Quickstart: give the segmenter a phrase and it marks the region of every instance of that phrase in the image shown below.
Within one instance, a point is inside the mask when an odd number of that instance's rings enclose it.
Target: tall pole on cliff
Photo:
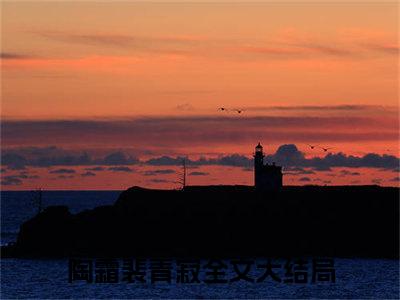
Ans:
[[[181,184],[181,190],[184,190],[186,186],[186,160],[185,157],[182,161],[182,173],[178,174],[180,175],[179,177],[179,181],[177,183]]]

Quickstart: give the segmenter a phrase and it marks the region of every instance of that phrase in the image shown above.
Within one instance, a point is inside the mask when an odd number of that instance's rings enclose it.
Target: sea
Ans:
[[[399,261],[387,259],[331,258],[334,263],[335,281],[331,280],[312,282],[311,278],[304,283],[286,282],[282,279],[280,283],[270,276],[261,282],[249,282],[245,280],[241,280],[224,283],[207,283],[203,282],[185,283],[178,283],[173,279],[169,282],[157,282],[153,283],[149,280],[144,283],[140,282],[129,283],[120,281],[116,283],[108,283],[88,282],[84,280],[70,280],[70,259],[10,259],[6,258],[1,260],[1,299],[83,299],[111,299],[153,298],[196,299],[326,299],[400,299],[399,282]],[[20,225],[34,216],[38,210],[33,201],[34,195],[28,191],[1,191],[1,245],[16,241]],[[71,213],[75,213],[103,205],[112,205],[117,199],[121,191],[44,191],[42,195],[42,206],[63,205],[68,206]],[[227,268],[225,275],[231,278],[235,277],[236,271],[232,268]],[[277,259],[276,264],[284,266],[286,260]],[[254,266],[261,262],[262,258],[255,258]],[[307,258],[311,265],[312,258]],[[202,266],[208,261],[201,261]],[[310,265],[307,272],[312,270]],[[225,261],[227,266],[230,261]],[[177,270],[173,269],[172,274]]]

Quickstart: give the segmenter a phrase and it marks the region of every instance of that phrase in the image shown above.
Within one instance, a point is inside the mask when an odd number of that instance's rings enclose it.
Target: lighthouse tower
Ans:
[[[260,143],[257,143],[259,144],[255,147],[254,160],[254,178],[255,186],[261,186],[262,180],[262,172],[264,165],[263,161],[264,161],[263,147],[262,147]]]
[[[256,190],[261,191],[279,191],[282,187],[282,177],[283,179],[282,171],[282,167],[274,164],[276,163],[272,163],[272,165],[266,164],[264,166],[264,157],[263,148],[260,143],[255,147],[254,160],[254,178],[255,186]]]

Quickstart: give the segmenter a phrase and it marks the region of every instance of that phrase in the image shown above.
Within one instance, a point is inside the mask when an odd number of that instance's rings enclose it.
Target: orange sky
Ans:
[[[68,2],[10,2],[2,2],[1,79],[1,113],[3,122],[17,122],[3,125],[2,149],[55,146],[74,151],[85,150],[100,153],[117,149],[139,156],[163,155],[217,155],[237,153],[249,156],[258,140],[268,145],[270,155],[282,144],[294,144],[308,156],[324,156],[323,152],[311,152],[306,144],[313,143],[334,146],[332,151],[361,156],[370,152],[398,156],[398,4],[394,2],[352,3],[292,2],[232,3]],[[98,188],[107,181],[116,181],[112,188],[121,186],[121,177],[109,174],[82,181],[78,188]],[[53,180],[44,174],[32,184],[64,188],[71,187],[67,180]],[[252,181],[246,172],[229,176],[231,183]],[[224,115],[216,109],[221,106],[245,111],[240,115],[232,111]],[[363,173],[360,183],[371,183],[372,179],[370,170]],[[6,187],[20,189],[32,187],[25,179],[22,184]],[[88,123],[71,129],[71,123],[78,121]],[[387,181],[398,174],[387,173]],[[13,176],[12,170],[1,175]],[[345,183],[341,178],[332,183]],[[120,120],[131,120],[122,125]]]

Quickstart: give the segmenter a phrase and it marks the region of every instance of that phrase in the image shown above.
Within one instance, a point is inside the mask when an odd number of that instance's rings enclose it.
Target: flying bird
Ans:
[[[218,107],[218,110],[222,111],[226,111],[228,110],[224,107],[220,107],[219,109]]]
[[[241,113],[244,111],[240,109],[235,109],[236,112],[240,114]]]
[[[319,145],[315,145],[307,144],[311,149],[313,149]]]
[[[320,147],[324,152],[326,152],[331,149],[333,149],[333,147],[328,148]]]

